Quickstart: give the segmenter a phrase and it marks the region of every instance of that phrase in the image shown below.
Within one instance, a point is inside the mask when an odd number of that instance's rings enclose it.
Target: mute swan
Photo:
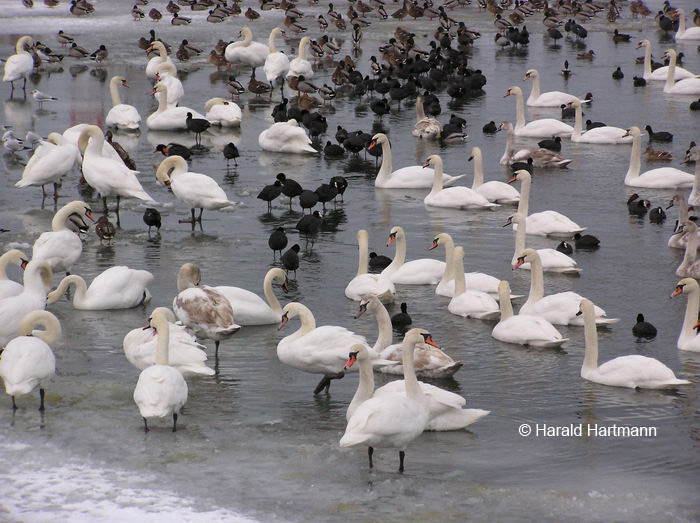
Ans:
[[[510,287],[507,281],[503,280],[499,285],[500,321],[493,329],[491,334],[493,338],[503,342],[543,348],[557,348],[570,339],[563,338],[560,332],[548,321],[543,317],[525,314],[514,315],[510,298]]]
[[[356,275],[348,284],[345,289],[345,295],[350,299],[356,301],[361,301],[364,295],[371,294],[378,296],[381,301],[385,303],[393,303],[396,291],[394,284],[390,279],[381,275],[373,274],[368,274],[368,265],[369,261],[368,252],[368,234],[366,230],[359,230],[357,233],[357,238],[359,250],[358,269]]]
[[[433,184],[434,172],[432,169],[425,169],[418,165],[406,167],[393,171],[392,154],[388,138],[382,132],[374,135],[367,149],[370,150],[380,144],[382,148],[382,163],[375,179],[375,188],[402,189],[431,188]],[[443,174],[443,185],[450,186],[465,175],[453,176]]]
[[[664,88],[664,92],[670,94],[691,95],[700,94],[700,77],[693,77],[674,82],[674,78],[677,56],[676,50],[668,49],[665,54],[670,60],[667,73],[666,82]]]
[[[205,105],[205,110],[206,114],[205,119],[209,121],[211,125],[226,127],[240,127],[241,124],[242,114],[240,107],[234,102],[226,100],[222,98],[212,98],[207,101]]]
[[[75,292],[72,299],[73,309],[84,310],[103,310],[132,308],[150,302],[151,294],[146,287],[153,281],[153,276],[149,271],[131,269],[125,266],[115,266],[104,271],[95,277],[88,288],[84,279],[77,275],[70,275],[63,278],[57,289],[49,293],[47,303],[52,304],[56,302],[64,295],[71,285],[75,285]]]
[[[461,186],[443,188],[443,163],[440,155],[431,155],[425,161],[423,168],[433,166],[434,170],[433,184],[430,192],[424,199],[425,205],[446,208],[469,209],[488,209],[501,206],[490,202],[485,197],[469,188]]]
[[[258,141],[261,148],[265,151],[287,153],[318,153],[311,144],[312,143],[305,130],[299,126],[296,120],[291,119],[286,122],[281,122],[273,123],[269,128],[262,131],[259,136]]]
[[[173,313],[168,308],[160,307],[153,310],[145,327],[140,327],[132,330],[124,337],[123,347],[127,360],[139,370],[143,370],[155,364],[156,360],[157,346],[160,336],[159,329],[165,329],[164,322],[159,326],[159,316],[163,316],[166,320],[169,339],[169,364],[181,373],[185,377],[214,375],[215,371],[206,365],[207,356],[204,349],[188,331],[186,327],[174,323],[176,319]]]
[[[133,394],[134,400],[144,421],[144,431],[149,432],[147,418],[163,418],[172,415],[173,421],[172,432],[176,431],[178,414],[188,399],[188,387],[181,373],[170,364],[170,334],[168,317],[162,309],[154,310],[148,323],[158,334],[156,345],[155,364],[146,368],[141,372]]]
[[[264,68],[267,81],[272,85],[279,78],[284,78],[290,68],[290,61],[286,54],[277,50],[275,42],[276,35],[285,35],[285,32],[281,29],[276,27],[271,30],[268,41],[268,45],[269,53],[265,59]]]
[[[61,338],[61,326],[57,318],[49,312],[41,310],[27,313],[20,322],[18,332],[19,336],[14,338],[5,347],[0,360],[0,375],[4,382],[6,393],[12,397],[12,408],[16,410],[15,396],[30,394],[35,388],[39,387],[40,397],[40,411],[45,410],[44,401],[46,384],[55,374],[55,358],[50,346]],[[44,330],[32,330],[37,326],[44,327]]]
[[[80,162],[81,158],[79,149],[64,138],[60,133],[50,133],[47,141],[42,141],[27,163],[23,171],[21,179],[15,183],[15,187],[42,186],[42,194],[45,194],[44,185],[54,183],[54,195],[57,195],[59,179],[71,170],[76,162]]]
[[[686,24],[685,15],[684,9],[680,8],[676,10],[678,17],[678,22],[679,24],[678,29],[675,35],[675,40],[700,40],[700,27],[694,27],[686,28]]]
[[[454,296],[448,305],[448,311],[453,314],[467,318],[486,319],[495,319],[499,312],[498,304],[493,297],[483,292],[465,288],[465,277],[463,264],[464,250],[462,247],[455,247],[453,255],[455,286]]]
[[[575,122],[574,131],[571,137],[571,141],[577,143],[606,144],[625,144],[633,142],[633,138],[626,134],[626,130],[618,127],[608,126],[598,127],[585,131],[582,135],[582,110],[580,102],[577,100],[569,104],[575,106]]]
[[[233,64],[240,63],[251,66],[254,72],[256,68],[264,65],[266,58],[269,53],[268,46],[257,42],[253,42],[253,34],[250,28],[244,26],[240,31],[240,35],[244,39],[229,44],[226,48],[224,54],[225,58],[228,62]]]
[[[508,182],[521,181],[521,196],[516,213],[526,217],[527,223],[527,233],[532,235],[570,238],[576,233],[582,232],[587,229],[580,226],[561,213],[549,210],[528,215],[529,209],[529,198],[531,183],[531,174],[524,170],[519,170],[514,173],[514,177]],[[517,231],[517,222],[512,226]]]
[[[189,327],[199,339],[214,339],[216,350],[215,355],[218,359],[218,351],[221,340],[233,336],[241,327],[235,323],[232,307],[224,295],[210,286],[200,286],[201,278],[201,270],[195,265],[187,263],[180,268],[177,280],[178,294],[173,301],[173,310],[178,318],[185,326]]]
[[[139,128],[141,118],[137,110],[134,106],[122,103],[118,89],[120,85],[127,88],[129,87],[127,82],[122,76],[113,76],[110,81],[110,92],[113,106],[108,113],[105,119],[105,125],[108,127],[115,127],[119,129],[135,130]]]
[[[52,220],[52,231],[41,234],[34,243],[32,257],[32,261],[46,261],[54,272],[69,272],[73,264],[77,262],[82,252],[82,242],[76,233],[69,229],[66,224],[71,217],[76,217],[81,224],[80,229],[87,231],[88,226],[83,218],[94,220],[91,210],[86,203],[79,201],[73,201],[57,211]]]
[[[24,316],[35,310],[44,310],[46,306],[46,293],[51,284],[52,274],[50,267],[46,261],[33,261],[27,264],[23,277],[23,290],[20,294],[0,300],[0,317],[2,321],[0,325],[0,347],[4,346],[17,335],[18,327]]]
[[[344,375],[344,364],[347,360],[347,355],[353,345],[359,344],[366,345],[365,338],[339,326],[328,326],[316,327],[315,319],[311,311],[300,303],[293,302],[288,304],[283,308],[280,329],[284,327],[290,319],[298,316],[301,322],[301,326],[298,330],[280,340],[277,346],[277,354],[280,361],[285,364],[302,371],[324,375],[314,390],[314,394],[318,394],[323,390],[329,391],[332,379],[341,379]],[[370,348],[370,357],[374,360],[378,359],[378,354]]]
[[[531,148],[524,148],[514,152],[513,144],[514,140],[514,133],[512,123],[505,121],[500,124],[499,129],[507,132],[507,138],[504,152],[500,160],[500,165],[509,166],[517,162],[525,162],[532,157],[534,167],[545,168],[563,168],[569,165],[572,161],[550,150],[541,147]]]
[[[156,85],[164,85],[167,90],[165,94],[158,92],[154,92],[154,97],[159,103],[161,96],[164,96],[167,102],[168,106],[176,106],[184,96],[184,88],[181,82],[177,77],[177,71],[173,63],[162,63],[157,65],[156,70],[157,75],[156,78],[158,81]]]
[[[263,283],[263,289],[266,301],[261,298],[256,294],[243,288],[227,286],[212,287],[225,296],[231,305],[236,323],[242,326],[257,325],[277,324],[281,321],[282,309],[272,287],[273,282],[280,283],[284,292],[288,292],[288,281],[286,272],[279,268],[271,268],[265,275]]]
[[[633,138],[633,145],[631,150],[629,167],[625,179],[625,185],[633,187],[638,187],[658,189],[668,188],[672,189],[685,188],[691,188],[694,182],[694,175],[675,168],[667,167],[653,169],[640,174],[641,142],[641,133],[638,127],[633,126],[626,131],[625,136],[631,135]]]
[[[644,72],[643,77],[646,80],[661,81],[666,81],[669,67],[665,66],[660,67],[653,71],[651,68],[651,44],[649,40],[643,40],[638,43],[637,48],[644,47]],[[674,78],[676,81],[696,76],[689,71],[681,67],[675,67]]]
[[[445,269],[435,291],[437,295],[453,297],[455,293],[455,275],[456,264],[453,256],[455,247],[452,237],[446,233],[440,233],[432,240],[432,244],[429,250],[433,250],[442,244],[445,248]],[[478,290],[488,294],[497,295],[499,280],[487,274],[475,272],[464,273],[465,283],[466,289]]]
[[[527,106],[538,107],[559,107],[564,104],[579,100],[576,96],[566,93],[558,91],[551,91],[540,94],[540,79],[538,71],[534,69],[529,69],[523,77],[523,82],[530,79],[533,81],[531,91],[527,101]]]
[[[495,180],[484,183],[484,178],[482,156],[480,147],[473,147],[468,161],[474,161],[474,172],[473,183],[471,189],[486,198],[489,202],[493,202],[501,204],[518,204],[520,197],[519,192],[509,184]]]
[[[667,243],[669,248],[685,249],[688,242],[688,231],[678,230],[682,223],[688,220],[689,210],[688,204],[684,195],[680,194],[676,194],[672,198],[670,203],[667,209],[671,208],[677,202],[679,209],[679,216],[676,222],[676,226]]]
[[[386,245],[388,248],[392,243],[396,242],[396,246],[395,255],[392,262],[381,272],[381,275],[388,278],[395,284],[410,284],[419,285],[424,284],[433,285],[438,283],[442,277],[446,267],[446,263],[438,260],[424,258],[405,262],[406,254],[406,242],[404,230],[400,226],[396,226],[391,229]]]
[[[159,131],[172,131],[187,130],[187,126],[186,121],[187,117],[187,113],[192,113],[192,118],[197,119],[204,119],[204,116],[190,108],[181,106],[177,107],[172,107],[167,104],[167,94],[168,90],[166,85],[162,83],[158,83],[152,92],[153,94],[160,93],[161,95],[159,102],[158,109],[147,118],[147,125],[150,130]]]
[[[151,58],[146,67],[146,75],[149,80],[155,80],[157,73],[157,68],[160,64],[169,63],[174,65],[168,54],[166,49],[162,42],[155,39],[148,48],[147,53],[154,49],[158,52],[158,56]]]
[[[568,291],[544,296],[543,271],[538,253],[533,249],[525,249],[518,258],[513,266],[514,270],[527,261],[531,262],[531,284],[527,301],[521,307],[520,314],[528,314],[542,317],[555,325],[584,325],[581,317],[577,315],[579,302],[584,298],[576,293]],[[604,310],[596,306],[595,309],[596,323],[602,325],[617,323],[620,319],[607,318]]]
[[[524,104],[522,90],[516,86],[512,86],[506,93],[504,97],[511,96],[516,96],[516,123],[514,131],[515,136],[534,137],[540,138],[543,137],[549,138],[555,136],[567,137],[573,133],[573,128],[569,125],[555,119],[549,118],[536,120],[526,123]]]
[[[681,294],[687,294],[687,304],[683,323],[681,331],[677,341],[677,348],[681,350],[696,352],[700,352],[700,335],[695,331],[700,313],[700,288],[697,281],[693,278],[685,278],[677,283],[671,297],[677,296]]]
[[[16,249],[12,249],[0,255],[0,300],[10,297],[18,295],[23,292],[23,286],[19,283],[9,279],[6,270],[8,265],[12,263],[21,267],[28,258],[22,251]]]
[[[375,370],[383,373],[403,376],[403,367],[400,363],[403,358],[402,344],[393,344],[392,327],[391,319],[387,310],[376,295],[370,294],[364,296],[360,303],[355,319],[359,318],[368,310],[374,314],[377,322],[378,334],[373,350],[378,352],[380,359],[399,363],[394,365],[384,365],[374,366]],[[417,376],[425,378],[445,378],[454,375],[463,365],[463,361],[456,361],[441,349],[425,343],[419,343],[416,347],[416,352],[414,356],[415,371]],[[348,410],[348,419],[353,409],[352,402]],[[422,387],[427,394],[426,387]],[[362,373],[362,365],[359,372]]]
[[[695,147],[690,149],[686,155],[686,159],[682,163],[686,163],[695,162],[694,173],[694,179],[692,189],[690,194],[688,197],[688,205],[700,208],[700,148]]]
[[[678,228],[674,234],[678,235],[683,234],[687,234],[687,243],[683,259],[675,273],[678,277],[685,277],[700,278],[700,260],[697,260],[697,252],[700,245],[700,238],[696,224],[693,221],[687,220],[678,224]]]
[[[419,95],[416,99],[416,123],[412,132],[413,136],[421,138],[435,138],[439,137],[443,129],[443,127],[438,120],[432,117],[427,117],[424,112],[423,97]]]
[[[589,300],[583,299],[580,303],[580,310],[577,314],[583,314],[585,325],[585,352],[583,364],[581,370],[581,377],[592,382],[610,386],[633,388],[661,389],[690,384],[688,380],[677,379],[672,370],[656,359],[638,355],[620,356],[598,366],[598,340],[595,317],[594,306]]]
[[[66,129],[62,134],[63,138],[70,144],[74,146],[78,155],[82,155],[82,152],[79,147],[80,137],[83,131],[88,128],[91,124],[81,123]],[[110,143],[104,140],[102,155],[123,164],[124,162]],[[82,161],[80,156],[78,161]]]
[[[304,76],[307,80],[313,76],[313,69],[311,63],[306,59],[305,52],[311,40],[308,36],[303,36],[300,41],[298,48],[298,56],[289,62],[289,69],[286,75],[288,77],[295,77]]]
[[[33,46],[33,39],[29,36],[21,36],[16,43],[16,53],[7,58],[4,68],[3,82],[11,82],[11,90],[14,91],[14,81],[23,78],[23,91],[26,87],[27,76],[32,72],[34,65],[32,55],[24,48]]]
[[[188,172],[188,165],[184,158],[177,156],[169,156],[161,162],[156,172],[156,178],[158,182],[170,187],[176,198],[186,204],[191,210],[191,220],[180,220],[181,223],[190,223],[201,222],[203,210],[217,210],[234,205],[234,202],[230,201],[225,193],[215,180],[208,176],[200,173]],[[195,219],[195,208],[200,208],[199,217]]]
[[[567,255],[554,249],[547,248],[545,249],[536,249],[540,259],[543,271],[570,274],[579,274],[582,270],[576,267],[577,262]],[[525,250],[525,238],[527,230],[527,224],[524,216],[517,212],[509,217],[503,227],[513,224],[518,224],[515,236],[515,248],[511,264],[516,264],[519,255]],[[517,268],[529,271],[531,267],[529,263],[524,263]]]

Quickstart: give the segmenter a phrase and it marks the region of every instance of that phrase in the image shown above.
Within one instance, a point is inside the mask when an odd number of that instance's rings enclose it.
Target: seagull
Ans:
[[[24,139],[24,143],[25,142],[32,146],[31,147],[33,150],[36,145],[41,143],[44,139],[44,138],[37,134],[31,131],[28,131]]]
[[[40,110],[42,107],[44,102],[49,101],[53,101],[58,100],[57,98],[46,94],[36,89],[31,91],[33,98],[38,102]]]
[[[1,141],[5,149],[9,151],[13,155],[22,150],[26,148],[23,144],[22,140],[17,137],[12,130],[9,130],[4,133]]]

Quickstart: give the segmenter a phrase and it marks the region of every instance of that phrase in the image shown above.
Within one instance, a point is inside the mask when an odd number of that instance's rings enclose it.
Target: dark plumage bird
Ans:
[[[561,118],[563,119],[567,119],[574,118],[576,113],[576,109],[572,106],[568,104],[561,104],[560,109],[561,107]]]
[[[627,34],[621,33],[616,29],[615,28],[613,36],[613,40],[615,43],[624,42],[629,42],[631,39],[631,35]]]
[[[190,160],[192,153],[188,147],[175,143],[170,143],[166,145],[164,144],[158,144],[155,150],[157,152],[161,152],[165,156],[181,156],[186,160]]]
[[[646,80],[642,77],[638,77],[636,76],[634,77],[633,78],[633,84],[635,87],[646,86],[647,84]]]
[[[299,183],[292,179],[286,177],[285,173],[279,173],[276,177],[282,184],[282,193],[289,198],[290,209],[292,204],[292,199],[301,195],[303,191],[303,189]]]
[[[655,207],[649,212],[649,216],[650,222],[655,223],[659,223],[663,222],[666,218],[666,214],[662,207]]]
[[[671,142],[673,139],[673,134],[664,131],[654,132],[650,125],[646,125],[645,129],[648,133],[649,141],[666,142]]]
[[[325,212],[325,203],[329,202],[335,199],[338,194],[338,190],[334,183],[327,184],[323,184],[314,191],[318,197],[318,202],[322,203],[323,209]]]
[[[309,190],[303,190],[299,196],[299,202],[302,209],[310,209],[314,207],[319,201],[319,197],[317,193],[313,191]]]
[[[294,244],[293,246],[282,254],[280,260],[283,266],[288,273],[293,271],[296,278],[296,272],[299,267],[299,258],[298,254],[300,250],[300,246],[298,244]]]
[[[154,208],[147,208],[143,215],[143,220],[145,224],[149,226],[149,235],[152,227],[156,227],[158,232],[161,227],[161,216],[158,210]]]
[[[342,127],[343,126],[338,125],[337,130],[335,136],[336,141],[340,144],[344,144],[342,143],[348,138],[349,134],[347,130]]]
[[[557,136],[550,139],[545,139],[538,142],[538,146],[555,152],[561,152],[561,138]]]
[[[201,133],[207,130],[211,125],[209,121],[205,119],[199,118],[193,118],[192,112],[187,112],[186,124],[188,131],[195,133],[195,137],[197,145],[201,144]]]
[[[593,121],[589,119],[590,120],[586,120],[586,130],[590,130],[596,128],[602,127],[606,127],[607,126],[605,123],[601,122],[593,122]]]
[[[557,251],[567,255],[569,255],[573,254],[573,247],[569,243],[565,241],[561,241],[557,246],[556,249]]]
[[[568,60],[565,60],[564,65],[564,69],[561,70],[561,73],[564,77],[566,80],[572,73],[573,72],[569,69],[569,65]]]
[[[314,211],[312,214],[306,215],[301,218],[294,227],[302,233],[307,234],[315,234],[320,228],[322,221],[322,217],[318,211]]]
[[[271,185],[264,186],[257,196],[257,198],[267,202],[268,208],[268,212],[272,211],[271,210],[271,202],[277,198],[281,194],[282,190],[282,184],[279,180],[275,180],[275,182]]]
[[[636,323],[632,329],[633,334],[635,337],[648,338],[652,338],[656,337],[657,333],[657,329],[650,323],[646,322],[643,314],[639,313],[636,319]]]
[[[111,144],[114,149],[128,168],[133,170],[137,170],[135,164],[128,154],[118,142],[113,141],[113,135],[111,130],[107,130],[105,133],[105,138],[107,142]]]
[[[620,80],[624,78],[624,74],[621,69],[622,68],[618,66],[616,70],[614,72],[613,70],[612,77],[613,79]]]
[[[640,217],[645,215],[648,211],[651,205],[649,201],[640,199],[638,194],[634,193],[628,198],[627,203],[628,210],[629,214],[638,216]]]
[[[582,235],[579,233],[574,234],[574,241],[576,249],[594,249],[598,248],[600,244],[600,240],[596,237],[592,235]]]
[[[533,172],[533,158],[529,157],[526,162],[516,162],[510,165],[513,172],[515,172],[522,169],[528,171],[532,176]]]
[[[380,271],[382,270],[392,263],[392,259],[388,257],[383,255],[379,255],[375,252],[371,252],[369,255],[369,270]]]
[[[230,160],[234,160],[234,165],[237,166],[237,159],[240,155],[237,147],[233,142],[229,142],[223,149],[223,154],[227,162],[227,168],[228,168]]]
[[[275,123],[288,121],[288,116],[287,111],[288,99],[284,97],[281,102],[274,107],[272,111],[272,116]]]
[[[700,109],[700,97],[699,99],[690,103],[689,108],[692,111],[699,111]]]
[[[390,113],[390,106],[388,101],[384,98],[377,100],[370,103],[370,108],[373,112],[381,117],[385,115]]]
[[[357,132],[350,133],[346,139],[342,143],[343,147],[350,152],[358,155],[360,151],[364,150],[368,143],[367,135],[360,131],[355,131]]]
[[[497,132],[498,132],[498,128],[495,123],[494,121],[490,121],[490,122],[484,125],[482,129],[483,133],[488,134],[493,134]]]
[[[344,201],[344,193],[348,187],[348,183],[346,179],[342,176],[335,176],[330,179],[330,184],[334,184],[337,190],[336,200],[339,195],[342,201]]]
[[[556,28],[547,28],[547,33],[550,38],[554,39],[555,43],[556,44],[557,39],[562,39],[563,37],[562,33]]]
[[[273,261],[275,258],[278,250],[282,256],[282,251],[287,247],[288,241],[286,234],[283,227],[277,227],[270,235],[268,241],[268,245],[273,252]]]
[[[345,150],[341,145],[334,144],[330,141],[327,141],[324,150],[324,155],[329,158],[337,158],[345,156]]]
[[[403,327],[412,324],[412,320],[410,316],[407,311],[407,304],[403,301],[400,306],[401,312],[396,314],[391,317],[392,326],[397,327]]]
[[[95,226],[95,231],[100,240],[101,245],[105,241],[110,244],[116,233],[115,226],[108,220],[107,216],[101,216],[98,220]]]

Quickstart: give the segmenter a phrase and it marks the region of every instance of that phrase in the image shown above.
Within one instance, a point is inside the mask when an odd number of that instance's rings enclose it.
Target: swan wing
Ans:
[[[13,395],[28,394],[44,380],[51,378],[55,373],[55,358],[49,346],[37,337],[20,336],[15,338],[6,345],[0,360],[0,375],[5,383],[5,389],[8,394]]]

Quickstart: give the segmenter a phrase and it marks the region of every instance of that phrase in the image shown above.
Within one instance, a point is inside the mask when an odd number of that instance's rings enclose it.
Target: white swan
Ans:
[[[578,274],[582,271],[577,266],[577,262],[567,255],[554,249],[548,248],[543,249],[536,249],[540,259],[543,271],[570,274]],[[519,256],[526,248],[525,241],[527,230],[527,223],[524,216],[517,212],[509,217],[504,227],[513,224],[517,224],[517,228],[515,236],[515,248],[511,264],[515,264]],[[517,268],[529,271],[531,267],[529,263],[524,263]]]
[[[6,271],[8,264],[15,264],[21,267],[29,257],[21,251],[16,249],[12,249],[0,255],[0,300],[10,297],[18,295],[23,292],[23,286],[19,283],[9,279]]]
[[[147,125],[150,130],[161,131],[170,131],[187,130],[187,126],[186,121],[187,117],[187,113],[192,113],[192,118],[197,119],[202,119],[205,117],[193,109],[184,106],[174,107],[169,106],[167,102],[167,86],[162,83],[158,83],[152,92],[161,94],[159,102],[158,109],[147,118]]]
[[[146,287],[153,281],[153,276],[149,271],[131,269],[125,266],[114,266],[104,271],[95,277],[88,288],[84,279],[77,275],[70,275],[63,278],[56,290],[49,293],[47,303],[52,304],[56,302],[64,295],[71,285],[75,285],[75,292],[72,299],[73,309],[84,310],[104,310],[132,308],[150,302],[151,294]]]
[[[211,125],[225,127],[240,127],[242,118],[242,113],[240,108],[235,102],[226,100],[222,98],[212,98],[207,101],[205,105],[206,118]]]
[[[368,294],[372,294],[378,296],[381,301],[385,303],[390,303],[394,301],[396,290],[393,282],[388,278],[381,275],[373,274],[368,274],[368,265],[369,261],[368,252],[368,234],[366,230],[358,230],[357,237],[359,251],[358,260],[358,269],[356,275],[348,284],[345,289],[345,294],[347,298],[356,301],[361,301],[363,297]]]
[[[493,338],[503,342],[536,347],[551,348],[559,347],[570,339],[563,337],[559,331],[548,321],[543,317],[525,314],[514,315],[510,298],[510,287],[507,281],[503,280],[499,286],[500,321],[493,329],[491,334]]]
[[[513,265],[514,269],[526,261],[531,262],[531,284],[527,301],[521,307],[519,314],[528,314],[542,317],[555,325],[583,325],[583,319],[577,315],[579,308],[579,302],[584,298],[576,293],[568,291],[544,296],[543,273],[538,253],[533,249],[525,249],[518,258],[517,262]],[[596,306],[595,309],[596,323],[602,325],[617,323],[619,319],[607,318],[604,310]]]
[[[281,122],[273,123],[269,128],[262,131],[259,136],[258,141],[261,148],[265,151],[287,153],[315,153],[319,152],[310,144],[312,143],[305,130],[299,126],[296,120],[291,119],[286,122]]]
[[[32,261],[27,264],[23,277],[23,290],[20,294],[0,300],[0,317],[2,321],[0,325],[0,347],[4,347],[7,343],[17,335],[18,328],[23,317],[34,310],[45,310],[47,290],[51,284],[52,274],[49,264],[43,261]]]
[[[522,91],[518,86],[514,86],[507,90],[506,96],[516,96],[516,123],[514,131],[516,136],[547,138],[554,136],[569,137],[573,132],[573,127],[558,120],[550,118],[536,120],[526,123],[525,111]]]
[[[677,55],[676,51],[672,49],[668,49],[665,54],[670,60],[667,73],[666,82],[664,88],[664,92],[669,94],[692,95],[700,94],[700,77],[694,77],[688,78],[675,82],[674,78],[674,74],[676,66]]]
[[[168,55],[167,50],[163,43],[157,40],[154,40],[146,51],[149,52],[155,49],[158,53],[158,55],[150,59],[146,67],[146,75],[149,80],[155,80],[157,73],[157,67],[161,64],[168,63],[174,65],[171,59]]]
[[[51,222],[52,230],[41,234],[33,244],[32,261],[46,261],[54,272],[69,272],[71,268],[78,260],[82,252],[82,242],[76,233],[67,227],[67,221],[75,216],[81,224],[81,229],[87,231],[88,227],[85,218],[94,221],[90,207],[86,203],[79,201],[73,201],[57,211]]]
[[[649,40],[643,40],[638,43],[637,48],[644,47],[644,72],[643,77],[645,80],[660,81],[666,81],[669,66],[662,66],[653,71],[651,68],[651,55],[652,47]],[[677,81],[687,78],[691,78],[695,76],[693,73],[681,67],[675,66],[674,79]]]
[[[228,62],[233,64],[240,63],[251,66],[254,70],[258,67],[263,66],[266,58],[269,53],[269,46],[253,41],[253,34],[250,28],[244,26],[240,31],[240,35],[243,39],[232,43],[227,46],[224,53],[225,58]]]
[[[469,188],[462,186],[443,188],[443,163],[440,155],[431,155],[425,161],[423,168],[432,166],[434,170],[433,183],[430,193],[424,199],[424,204],[430,206],[445,208],[468,209],[489,209],[499,207],[500,205],[488,201],[484,196]]]
[[[382,146],[382,163],[375,179],[375,187],[379,188],[398,189],[406,189],[431,188],[433,184],[434,172],[432,169],[425,169],[418,165],[406,167],[393,171],[392,154],[388,138],[382,132],[374,135],[368,147],[369,151],[379,144]],[[448,186],[453,184],[465,175],[453,176],[443,174],[443,184]]]
[[[155,364],[147,367],[140,374],[133,395],[134,400],[144,421],[144,430],[149,432],[147,418],[165,418],[172,415],[173,421],[172,431],[176,432],[178,414],[188,399],[188,388],[182,374],[170,364],[170,339],[167,315],[158,313],[156,308],[149,321],[157,331],[158,335],[156,347]]]
[[[685,249],[688,242],[688,235],[687,231],[679,230],[680,225],[684,222],[688,220],[689,214],[689,208],[688,203],[684,195],[680,194],[677,194],[672,197],[671,202],[667,209],[674,205],[674,203],[678,205],[679,209],[679,215],[676,226],[667,243],[669,248]],[[693,190],[695,190],[695,186],[698,180],[697,171],[697,163],[696,165],[696,175]]]
[[[488,294],[481,291],[470,289],[466,289],[463,263],[464,253],[464,249],[461,247],[455,247],[452,258],[454,265],[455,291],[453,297],[448,305],[448,311],[453,314],[467,318],[486,319],[496,319],[499,313],[499,306],[495,299]]]
[[[693,278],[684,278],[677,283],[671,297],[677,296],[681,294],[687,294],[687,304],[682,328],[677,341],[677,348],[681,350],[696,352],[700,352],[700,336],[695,329],[697,325],[700,312],[700,288],[697,281]]]
[[[386,267],[381,273],[382,276],[390,279],[394,284],[426,284],[433,285],[438,283],[442,277],[446,267],[446,263],[438,260],[424,258],[407,262],[405,261],[406,255],[406,241],[404,229],[399,226],[395,226],[391,230],[386,245],[388,248],[392,243],[396,242],[395,254],[391,264]]]
[[[515,188],[508,184],[503,182],[494,180],[484,183],[484,179],[482,153],[480,147],[473,147],[468,161],[474,161],[474,172],[473,183],[471,189],[482,195],[490,202],[502,204],[517,204],[520,199],[520,194]]]
[[[700,27],[694,27],[686,28],[686,24],[685,15],[684,9],[678,7],[677,11],[679,26],[677,31],[675,35],[675,40],[700,40]]]
[[[105,125],[108,127],[114,127],[121,129],[133,130],[138,129],[141,121],[141,117],[137,110],[134,106],[122,103],[118,88],[120,85],[128,88],[129,86],[126,80],[120,76],[113,76],[110,81],[110,91],[112,102],[112,106],[105,119]]]
[[[32,55],[24,48],[33,46],[33,39],[29,36],[22,36],[17,40],[16,47],[16,54],[9,56],[5,62],[3,80],[5,82],[10,82],[14,91],[14,82],[20,78],[24,79],[23,90],[26,86],[27,76],[32,72],[34,65]]]
[[[571,238],[577,232],[582,232],[587,228],[581,227],[566,216],[558,212],[549,210],[531,214],[528,214],[529,210],[529,199],[531,184],[531,174],[525,170],[520,170],[514,173],[514,177],[508,182],[521,181],[521,196],[516,213],[526,217],[527,221],[527,233],[532,235]],[[517,222],[512,226],[517,231]]]
[[[242,326],[257,325],[277,324],[281,321],[282,309],[272,287],[273,282],[281,284],[284,292],[288,292],[288,281],[286,272],[279,268],[271,268],[266,274],[263,282],[264,300],[256,294],[243,288],[228,286],[218,286],[212,288],[225,296],[232,306],[236,323]]]
[[[540,107],[559,107],[563,104],[567,104],[574,101],[580,101],[576,96],[566,93],[558,91],[553,91],[540,93],[540,77],[538,71],[534,69],[529,69],[523,77],[524,82],[529,79],[533,81],[531,91],[527,101],[527,106]]]
[[[160,92],[155,92],[154,96],[159,103],[161,96],[165,96],[168,106],[176,106],[184,96],[184,88],[181,82],[177,77],[177,71],[174,64],[165,62],[157,65],[156,70],[158,83],[156,85],[164,85],[167,90],[165,94],[161,94]]]
[[[627,130],[626,135],[631,135],[633,138],[633,145],[631,150],[629,167],[624,182],[627,186],[659,189],[668,188],[672,189],[685,188],[691,188],[694,182],[694,176],[690,174],[675,168],[667,167],[653,169],[640,174],[641,148],[641,130],[637,127],[633,126]]]
[[[314,72],[311,63],[306,58],[305,51],[311,40],[308,36],[303,36],[300,41],[298,48],[298,56],[289,62],[289,68],[286,77],[296,77],[303,76],[307,79],[311,78]]]
[[[585,353],[581,371],[581,377],[589,381],[609,386],[632,388],[662,389],[691,384],[688,380],[677,379],[672,370],[656,359],[638,355],[631,355],[621,356],[608,361],[598,366],[598,339],[594,306],[589,300],[583,299],[580,303],[580,310],[579,314],[583,314],[585,325]]]
[[[687,220],[683,222],[679,222],[675,235],[687,234],[687,242],[683,259],[675,273],[678,277],[685,277],[700,278],[700,260],[697,260],[697,253],[700,246],[700,236],[696,225],[693,221]]]
[[[580,102],[577,100],[571,103],[575,108],[575,122],[574,131],[570,138],[572,142],[579,143],[604,144],[625,144],[633,142],[633,138],[626,134],[626,130],[618,127],[610,126],[597,127],[589,130],[582,133],[582,110]]]
[[[568,166],[572,161],[550,150],[539,147],[526,148],[520,149],[516,152],[513,147],[514,139],[514,132],[512,123],[505,121],[500,124],[500,130],[505,130],[507,137],[505,148],[499,163],[504,166],[509,166],[517,162],[526,162],[532,157],[534,167],[545,168],[562,168]]]
[[[127,360],[139,370],[143,370],[155,364],[158,343],[161,339],[160,333],[167,328],[169,339],[169,364],[177,370],[185,377],[214,375],[215,371],[206,365],[207,356],[203,346],[198,343],[193,335],[189,333],[186,327],[174,323],[176,319],[171,310],[162,306],[153,310],[145,327],[140,327],[132,330],[123,338],[123,347]]]
[[[268,40],[268,45],[269,53],[265,59],[264,68],[267,80],[271,85],[279,78],[284,78],[290,68],[290,61],[286,54],[277,50],[275,40],[278,35],[283,35],[285,34],[283,30],[277,27],[276,27],[271,30]]]
[[[700,148],[694,147],[696,148],[691,149],[686,159],[683,163],[688,163],[691,161],[695,162],[693,187],[690,194],[688,197],[687,205],[700,208]]]
[[[18,332],[19,336],[14,338],[5,347],[0,360],[0,375],[3,379],[6,393],[12,397],[13,409],[17,409],[15,401],[16,396],[29,394],[38,387],[40,394],[40,405],[39,410],[45,410],[44,401],[46,384],[55,374],[55,358],[50,346],[61,338],[61,326],[57,318],[49,312],[43,310],[30,312],[23,317],[19,325]],[[33,330],[37,326],[42,326],[45,330]]]
[[[74,145],[79,155],[83,155],[79,148],[80,136],[84,130],[91,126],[91,124],[82,123],[71,127],[65,130],[62,135],[68,143]],[[110,143],[104,140],[102,155],[123,164],[124,162]]]
[[[57,194],[57,185],[60,178],[70,171],[76,162],[80,162],[81,158],[79,149],[58,133],[50,133],[47,141],[42,141],[29,160],[23,171],[21,179],[15,183],[15,187],[41,186],[44,195],[44,184],[54,183],[54,194]]]
[[[443,127],[438,120],[432,117],[427,117],[424,111],[424,101],[423,97],[419,95],[416,99],[416,123],[412,132],[413,136],[421,138],[438,138],[443,130]]]

